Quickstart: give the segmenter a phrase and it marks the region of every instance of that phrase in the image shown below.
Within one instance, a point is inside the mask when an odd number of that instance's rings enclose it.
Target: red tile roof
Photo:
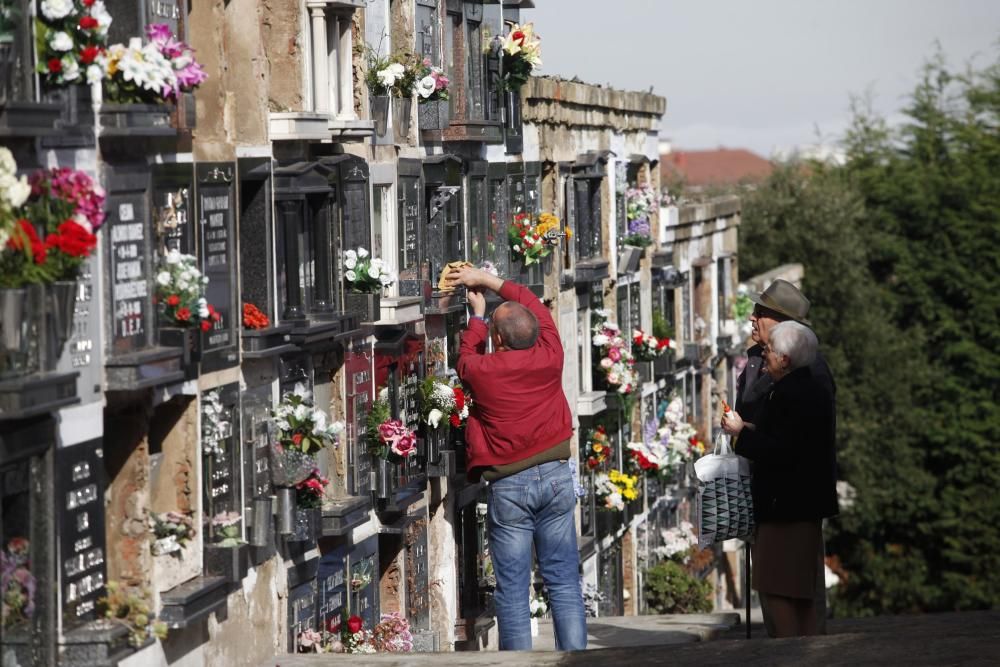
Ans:
[[[665,182],[682,178],[687,186],[694,187],[713,185],[733,185],[742,183],[763,181],[774,169],[770,161],[748,150],[719,148],[715,150],[687,151],[677,151],[661,156],[661,179]]]

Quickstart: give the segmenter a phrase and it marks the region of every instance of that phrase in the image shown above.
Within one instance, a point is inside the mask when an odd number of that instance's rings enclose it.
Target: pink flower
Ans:
[[[610,369],[613,365],[614,361],[606,357],[601,359],[600,366],[605,369]]]
[[[414,437],[408,434],[399,437],[391,446],[391,451],[397,455],[405,458],[415,453],[416,449],[416,441]]]
[[[621,360],[621,353],[618,348],[612,347],[608,352],[608,358],[613,362],[617,362]]]

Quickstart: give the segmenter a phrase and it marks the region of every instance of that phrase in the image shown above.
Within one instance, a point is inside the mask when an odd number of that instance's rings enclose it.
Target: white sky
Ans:
[[[542,41],[543,73],[626,89],[653,91],[668,98],[662,133],[678,149],[745,147],[766,156],[777,150],[837,140],[848,122],[850,97],[872,91],[875,110],[890,118],[903,107],[937,41],[951,66],[959,67],[970,61],[982,68],[1000,55],[1000,0],[534,0],[538,8],[521,12],[525,21],[533,21]]]

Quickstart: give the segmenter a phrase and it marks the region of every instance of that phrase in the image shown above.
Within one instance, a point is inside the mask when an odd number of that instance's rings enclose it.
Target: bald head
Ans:
[[[533,346],[538,336],[538,322],[533,313],[527,307],[515,302],[506,302],[495,309],[493,319],[495,329],[504,347],[514,350],[526,349]]]

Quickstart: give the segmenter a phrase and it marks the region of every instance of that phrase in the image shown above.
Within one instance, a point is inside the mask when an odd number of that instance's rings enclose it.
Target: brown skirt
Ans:
[[[762,593],[794,598],[811,599],[815,598],[818,575],[823,562],[822,556],[823,546],[821,521],[801,522],[770,522],[759,524],[751,547],[752,569],[752,588]]]

